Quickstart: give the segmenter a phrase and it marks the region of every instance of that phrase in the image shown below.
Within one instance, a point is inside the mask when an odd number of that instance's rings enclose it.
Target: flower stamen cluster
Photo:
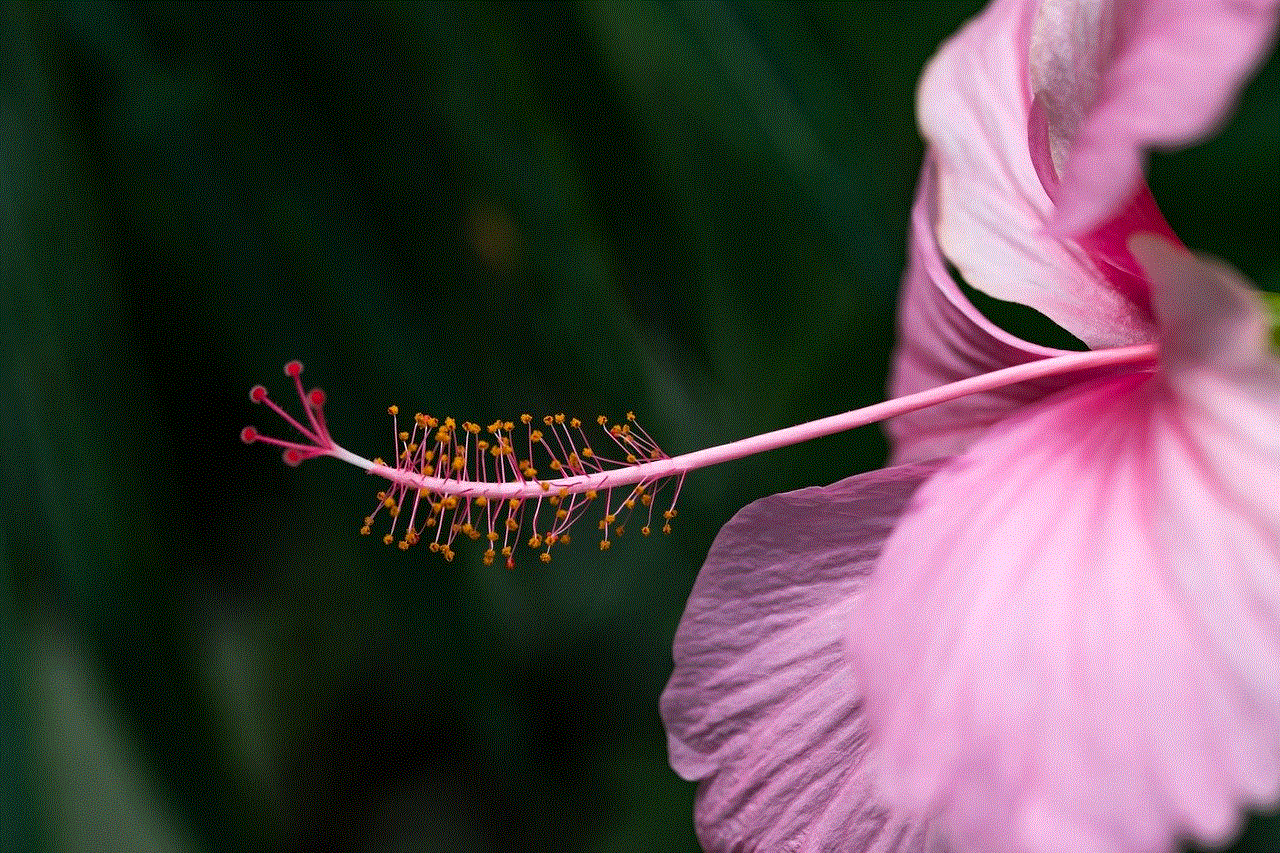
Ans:
[[[536,420],[525,413],[516,422],[499,420],[487,425],[418,413],[402,429],[399,406],[390,406],[395,454],[390,465],[379,457],[369,461],[341,447],[331,438],[323,415],[324,393],[318,389],[306,391],[301,382],[302,363],[293,360],[286,366],[306,415],[304,424],[271,399],[263,386],[253,387],[251,401],[268,406],[305,440],[295,441],[263,435],[253,427],[244,427],[240,437],[247,443],[261,442],[284,448],[284,459],[290,466],[318,456],[333,456],[390,481],[387,488],[378,492],[376,508],[364,519],[361,534],[370,535],[381,514],[390,519],[383,541],[404,550],[425,541],[429,549],[452,561],[456,539],[486,540],[483,562],[488,566],[501,556],[510,569],[521,541],[547,564],[553,547],[571,542],[570,529],[593,503],[604,504],[598,524],[600,550],[608,550],[638,511],[643,518],[640,534],[648,536],[655,528],[669,534],[686,468],[677,466],[628,411],[624,422],[611,424],[603,415],[596,419],[605,437],[593,446],[581,420],[559,413]],[[659,499],[670,483],[670,496]]]
[[[600,550],[607,550],[639,505],[646,517],[640,533],[649,535],[653,527],[656,495],[673,476],[658,476],[633,483],[620,497],[609,483],[609,473],[640,464],[669,458],[628,411],[625,423],[611,425],[603,415],[596,421],[621,458],[605,457],[592,446],[580,420],[559,413],[541,418],[541,427],[530,414],[522,414],[517,422],[498,420],[483,428],[477,423],[415,413],[411,429],[399,429],[399,406],[390,406],[397,451],[393,468],[402,474],[378,495],[378,504],[365,521],[360,533],[369,535],[378,515],[385,512],[392,522],[382,541],[405,550],[428,538],[428,549],[452,560],[454,540],[459,536],[488,542],[482,559],[487,566],[500,556],[512,567],[517,544],[523,540],[546,564],[555,545],[570,543],[570,530],[591,504],[603,499]],[[492,497],[482,487],[497,484],[532,490],[532,496]],[[601,486],[578,489],[564,483],[563,478],[598,478]],[[669,506],[662,512],[664,533],[670,533],[679,484]],[[436,485],[417,485],[415,477]],[[375,467],[388,465],[380,459],[374,459]]]

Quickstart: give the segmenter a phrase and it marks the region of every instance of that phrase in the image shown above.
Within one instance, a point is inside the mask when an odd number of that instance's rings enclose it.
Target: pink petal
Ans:
[[[1147,149],[1183,146],[1207,135],[1224,119],[1241,87],[1265,55],[1275,32],[1278,0],[1135,0],[1129,3],[1099,3],[1094,0],[1044,0],[1035,18],[1030,70],[1036,99],[1045,104],[1054,159],[1063,184],[1052,226],[1059,233],[1083,233],[1119,212],[1140,188]]]
[[[1000,369],[1064,353],[1019,339],[994,325],[974,307],[948,272],[934,237],[932,225],[936,200],[933,163],[926,160],[913,211],[909,264],[899,303],[899,342],[892,368],[890,396],[897,397]],[[1080,373],[1023,383],[963,398],[896,418],[886,425],[894,446],[894,461],[898,463],[951,456],[965,449],[990,426],[1024,406],[1083,379]]]
[[[970,284],[997,298],[1034,307],[1092,347],[1120,346],[1152,339],[1152,324],[1141,294],[1131,281],[1118,287],[1111,280],[1112,265],[1095,257],[1092,249],[1045,232],[1056,208],[1033,159],[1030,133],[1034,128],[1028,61],[1034,3],[1023,0],[997,0],[940,49],[926,70],[919,89],[918,118],[936,162],[938,207],[935,225],[941,250]],[[1159,230],[1146,205],[1129,212],[1126,229]],[[1047,144],[1041,132],[1038,147]]]
[[[928,830],[893,817],[880,803],[862,764],[867,748],[858,690],[844,662],[842,638],[845,622],[885,538],[913,492],[939,465],[929,463],[869,472],[831,485],[764,498],[741,510],[719,533],[693,591],[675,639],[675,670],[661,703],[673,767],[686,779],[701,779],[695,815],[699,837],[708,853],[791,850],[795,853],[920,853],[933,850]]]
[[[1166,356],[1163,372],[1098,379],[1050,398],[997,426],[917,491],[851,617],[848,650],[878,747],[885,795],[906,814],[932,813],[957,847],[977,853],[1088,853],[1167,850],[1184,834],[1214,846],[1236,831],[1242,806],[1274,803],[1280,789],[1280,452],[1280,366],[1268,351],[1259,302],[1232,275],[1156,238],[1138,237],[1131,246],[1152,279]]]

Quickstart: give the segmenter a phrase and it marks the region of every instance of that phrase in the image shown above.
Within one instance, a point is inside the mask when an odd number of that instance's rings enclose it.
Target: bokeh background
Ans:
[[[9,851],[693,851],[692,788],[669,771],[657,707],[683,602],[717,528],[750,499],[879,466],[884,442],[874,427],[691,476],[672,537],[622,539],[606,556],[580,541],[547,566],[483,567],[474,547],[449,564],[423,550],[403,553],[357,533],[377,486],[362,474],[327,459],[288,469],[271,450],[239,444],[240,426],[273,422],[245,393],[262,380],[287,399],[281,364],[296,356],[328,394],[333,433],[366,456],[390,452],[388,403],[485,422],[524,411],[637,416],[672,454],[880,400],[920,147],[913,119],[914,83],[927,56],[979,3],[868,2],[812,4],[3,4],[0,99],[0,390],[4,523],[0,530],[0,844]],[[1204,146],[1155,160],[1151,181],[1174,226],[1190,245],[1224,256],[1266,287],[1280,284],[1276,200],[1280,195],[1280,68],[1271,60],[1222,134]],[[1238,850],[1276,851],[1280,835],[1265,821],[1254,821]]]

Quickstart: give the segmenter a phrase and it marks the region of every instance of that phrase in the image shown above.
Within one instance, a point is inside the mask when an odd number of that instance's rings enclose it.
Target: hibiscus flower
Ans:
[[[892,385],[895,396],[1064,358],[1063,352],[1022,341],[993,325],[968,302],[947,265],[988,295],[1036,308],[1100,354],[1147,348],[1150,355],[983,389],[893,420],[894,467],[753,503],[723,527],[695,586],[675,641],[675,670],[661,703],[674,768],[698,781],[697,832],[707,851],[965,851],[969,853],[1148,853],[1170,850],[1182,836],[1217,845],[1234,834],[1245,806],[1274,804],[1280,789],[1280,369],[1259,295],[1231,269],[1183,250],[1160,214],[1142,178],[1144,151],[1199,139],[1219,123],[1275,32],[1277,2],[1108,2],[998,0],[939,50],[920,83],[919,116],[930,151],[918,192]]]

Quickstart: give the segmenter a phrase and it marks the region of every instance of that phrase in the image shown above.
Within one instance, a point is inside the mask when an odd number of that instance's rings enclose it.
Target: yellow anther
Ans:
[[[427,527],[433,527],[437,524],[436,519],[433,515],[432,517],[429,517],[425,523]]]
[[[530,434],[530,441],[537,443],[543,441],[543,433],[539,430],[533,430]]]
[[[646,525],[641,528],[641,532],[643,536],[648,536],[651,532],[650,528]]]
[[[570,426],[575,429],[580,429],[582,425],[581,420],[576,417],[570,420]]]
[[[554,495],[547,499],[551,506],[558,506],[561,500],[558,495]]]
[[[607,524],[613,524],[616,519],[616,514],[606,514],[604,518]]]
[[[452,471],[458,472],[462,471],[465,466],[466,459],[462,456],[456,456],[451,464]]]
[[[457,507],[458,501],[457,497],[453,495],[448,495],[442,501],[444,508],[452,510]]]
[[[622,435],[622,427],[618,425],[614,425],[609,431],[612,435],[617,436]]]
[[[626,420],[633,422],[637,419],[633,411],[628,411],[626,414]]]
[[[562,413],[556,413],[554,419],[556,424],[563,424],[565,420],[565,415]]]
[[[544,425],[548,426],[552,426],[554,422],[552,415],[547,415],[542,418]]]
[[[421,498],[426,498],[430,496],[430,491],[426,488],[418,488],[418,496]]]
[[[383,544],[389,545],[394,541],[394,537],[389,533],[384,535],[383,540]]]
[[[598,424],[603,427],[607,424],[607,417],[601,415],[596,418]]]
[[[583,458],[587,458],[589,459],[594,457],[594,452],[589,446],[584,448],[581,454]]]
[[[647,507],[651,505],[652,501],[652,496],[648,494],[643,494],[640,499],[642,504]]]
[[[596,490],[587,490],[585,493],[586,500],[591,501],[597,499],[597,494]]]
[[[625,458],[629,464],[634,464],[638,461],[636,456],[632,453],[628,453]]]
[[[444,425],[447,429],[451,431],[456,428],[456,422],[454,418],[450,417],[446,417],[444,420]]]
[[[374,522],[373,516],[366,516],[363,520],[364,525],[370,525]]]
[[[395,506],[395,500],[390,496],[386,496],[383,500],[384,506],[388,508]]]
[[[549,467],[554,471],[561,471],[562,467],[561,463],[557,460],[553,459],[550,463]]]
[[[465,425],[466,430],[473,434],[477,434],[482,430],[479,424],[472,422]]]
[[[418,443],[412,441],[407,447],[408,453],[416,453],[419,447]]]
[[[663,525],[662,532],[665,534],[671,534],[671,526],[669,523]]]
[[[493,564],[494,560],[494,552],[492,550],[486,551],[483,557],[483,563],[485,566],[489,566]]]
[[[398,406],[394,405],[390,405],[387,410],[389,414],[394,416],[398,415],[399,411]]]
[[[496,531],[490,530],[486,535],[487,540],[491,542],[495,541],[500,537]]]
[[[429,550],[434,553],[439,552],[441,546],[438,542],[432,541],[428,546]]]
[[[556,519],[563,519],[567,517],[569,513],[567,509],[561,508],[557,510],[556,515]]]
[[[535,533],[528,541],[528,546],[531,548],[539,548],[542,544],[542,540],[540,536]]]
[[[398,434],[400,441],[407,441],[409,438],[409,433],[406,431],[402,431]]]
[[[675,518],[677,514],[674,509],[669,509],[663,513],[663,517],[669,520]]]
[[[616,535],[621,536],[624,534],[625,528],[623,525],[618,525],[615,529]]]
[[[549,533],[545,538],[545,542],[548,547],[553,546],[558,540],[557,535],[553,533]]]
[[[502,556],[506,557],[510,557],[512,554],[512,546],[504,546],[500,552]]]
[[[559,536],[559,541],[563,544],[567,544],[570,542],[570,538],[569,534],[565,533]]]
[[[399,506],[393,506],[388,509],[388,513],[392,518],[396,518],[399,513]]]
[[[506,529],[512,532],[515,532],[519,530],[519,525],[515,518],[508,518],[506,521]]]
[[[609,549],[611,544],[609,540],[605,539],[600,541],[599,545],[600,551],[605,551]]]
[[[546,564],[551,561],[551,556],[548,551],[541,553],[539,558],[542,563]]]
[[[544,480],[539,482],[540,489],[545,492],[549,492],[550,488],[550,483]]]
[[[487,505],[488,501],[487,497],[483,495],[475,497],[474,501],[475,505],[479,507],[483,507]]]
[[[635,501],[633,499],[629,499],[624,502],[624,507],[628,509],[633,509],[635,505]]]
[[[375,465],[385,465],[385,463],[381,457],[376,457],[372,460]]]
[[[490,442],[483,440],[477,441],[477,450],[484,451],[490,447]]]
[[[407,551],[409,547],[409,543],[407,541],[401,540],[398,544],[399,549],[403,551]]]
[[[510,421],[505,421],[503,424],[503,430],[510,431],[514,429],[514,423]],[[524,422],[527,423],[527,421]]]
[[[370,535],[371,531],[370,526],[366,524],[360,528],[360,535]]]
[[[517,509],[520,505],[520,498],[511,498],[508,502],[510,509]]]
[[[452,561],[455,555],[449,545],[444,545],[441,547],[441,551],[446,561]]]
[[[520,415],[520,419],[523,424],[529,424],[532,420],[532,416],[526,413]]]
[[[598,523],[598,529],[603,531],[607,529],[608,524],[605,520],[601,519]]]

